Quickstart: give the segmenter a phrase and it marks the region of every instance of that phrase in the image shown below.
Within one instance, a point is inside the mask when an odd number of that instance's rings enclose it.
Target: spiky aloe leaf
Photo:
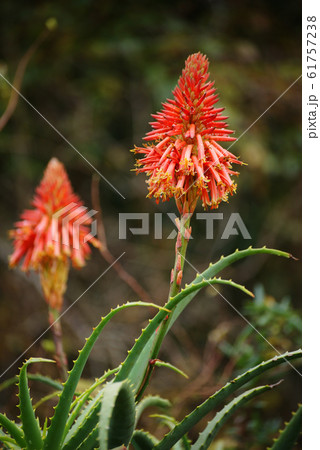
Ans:
[[[239,288],[251,296],[252,294],[242,286],[235,283],[230,280],[214,279],[210,279],[195,285],[191,284],[184,289],[178,294],[167,302],[164,310],[160,310],[152,320],[150,320],[148,325],[142,332],[140,336],[137,340],[133,348],[129,351],[128,356],[115,378],[116,381],[121,381],[125,379],[130,379],[136,393],[137,392],[142,382],[157,340],[157,329],[162,322],[166,317],[170,311],[177,307],[177,305],[190,295],[195,295],[201,288],[206,287],[210,284],[224,284]]]
[[[229,284],[233,283],[234,287],[241,288],[232,281],[213,279],[219,272],[233,263],[248,256],[259,254],[270,254],[290,258],[291,254],[277,250],[265,248],[254,249],[250,247],[248,249],[234,252],[226,257],[221,257],[219,261],[210,265],[202,274],[198,274],[191,284],[184,289],[178,294],[167,302],[165,306],[169,311],[174,310],[170,318],[170,323],[167,330],[167,333],[177,318],[191,301],[200,289],[211,283],[220,283]],[[157,340],[157,329],[167,315],[165,311],[159,311],[142,332],[128,355],[115,379],[121,381],[128,378],[133,384],[136,393],[144,379],[144,378],[151,356],[156,345],[158,345]],[[243,291],[245,288],[241,286]],[[249,291],[246,292],[250,295]]]
[[[44,450],[57,450],[61,448],[64,431],[73,397],[84,367],[95,343],[103,329],[115,314],[130,307],[143,306],[154,307],[158,309],[162,309],[159,306],[151,303],[139,302],[132,302],[117,307],[113,309],[104,317],[103,317],[98,325],[87,340],[72,368],[70,372],[67,380],[64,384],[64,387],[60,397],[46,437],[44,441]]]
[[[62,442],[66,443],[65,438],[69,434],[68,439],[72,435],[73,437],[76,433],[76,428],[83,428],[83,424],[81,422],[81,417],[75,424],[74,422],[90,396],[94,390],[98,388],[101,384],[105,382],[108,377],[117,372],[120,368],[115,368],[107,371],[99,378],[87,389],[73,401],[70,408],[70,412],[64,431]],[[85,415],[86,416],[89,415],[90,405],[87,405]],[[70,433],[68,432],[72,426],[72,432]],[[83,421],[86,421],[84,416]]]
[[[132,447],[133,446],[134,450],[152,450],[154,447],[159,441],[152,435],[150,433],[143,430],[135,430],[132,437],[131,442]]]
[[[130,351],[120,370],[116,376],[114,381],[121,381],[128,379],[132,383],[134,391],[137,392],[143,380],[153,349],[157,333],[157,329],[161,323],[166,317],[168,313],[166,311],[160,310],[152,320],[150,320],[148,326],[142,330],[141,334]],[[168,302],[166,306],[167,310],[171,307],[173,303]]]
[[[63,385],[57,381],[52,379],[49,377],[39,374],[28,374],[28,380],[37,381],[41,382],[57,390],[61,390],[63,389]],[[0,384],[0,392],[5,389],[18,382],[19,377],[17,375]]]
[[[98,427],[97,427],[93,429],[93,430],[82,443],[78,446],[77,450],[90,450],[99,448],[98,437]]]
[[[162,367],[167,368],[188,379],[189,377],[187,374],[180,369],[173,365],[167,362],[162,361],[160,360],[156,360],[154,363],[154,365],[158,367]]]
[[[173,417],[168,415],[160,414],[154,414],[149,417],[152,417],[160,419],[162,424],[166,426],[171,430],[178,424],[177,420]],[[190,450],[191,448],[190,442],[187,436],[188,435],[184,435],[172,448],[172,450]]]
[[[140,401],[136,407],[136,422],[137,424],[142,414],[145,410],[146,409],[150,407],[157,407],[165,409],[165,408],[169,408],[171,405],[170,401],[159,396],[155,396],[149,395],[151,396],[147,396]]]
[[[265,247],[261,248],[252,248],[251,246],[247,249],[238,251],[238,249],[233,253],[227,256],[223,256],[215,263],[211,263],[207,269],[203,272],[201,274],[197,274],[196,278],[192,282],[190,286],[199,285],[199,289],[195,289],[190,295],[185,296],[182,303],[181,301],[173,313],[170,321],[170,325],[167,331],[169,330],[175,321],[181,313],[191,301],[197,293],[201,288],[200,285],[204,282],[208,283],[210,279],[212,279],[224,269],[229,266],[235,262],[248,256],[251,256],[259,254],[269,254],[282,257],[289,258],[293,256],[286,252],[281,251],[274,249],[270,249]],[[239,286],[236,287],[240,288]]]
[[[206,280],[196,285],[187,286],[174,297],[165,306],[172,309],[173,313],[167,316],[167,318],[161,322],[159,334],[156,332],[154,336],[148,341],[138,358],[139,362],[132,370],[130,377],[135,388],[139,388],[136,399],[139,400],[143,394],[144,390],[147,385],[152,369],[152,367],[147,366],[154,360],[156,361],[154,365],[165,365],[155,359],[159,352],[162,341],[171,325],[171,320],[174,315],[176,307],[183,302],[186,297],[195,291],[197,292],[204,287],[215,284],[223,284],[232,286],[238,288],[251,296],[255,296],[243,286],[235,283],[231,280],[223,280],[220,278],[214,278],[212,279]],[[167,365],[168,368],[171,365]],[[184,376],[186,375],[180,372]]]
[[[129,443],[133,433],[135,424],[135,406],[134,393],[126,380],[122,382],[118,382],[106,384],[102,391],[102,396],[99,423],[99,448],[102,450],[108,450],[123,445],[127,446]]]
[[[276,385],[266,385],[254,388],[247,391],[238,396],[225,406],[223,409],[219,411],[211,421],[209,421],[205,429],[200,434],[196,442],[191,446],[191,450],[207,450],[213,441],[217,434],[220,429],[235,411],[256,396],[261,394],[268,390],[272,389]]]
[[[270,450],[291,450],[293,447],[301,432],[302,424],[302,406],[300,406],[297,411],[293,415],[293,416],[289,422],[284,429],[280,431],[280,435],[275,441]]]
[[[288,352],[282,355],[277,356],[267,361],[263,362],[237,377],[215,393],[188,415],[171,431],[166,435],[156,447],[159,450],[166,450],[170,448],[208,413],[219,405],[227,397],[248,382],[262,373],[272,368],[281,364],[301,357],[301,349],[293,352]]]
[[[14,450],[18,449],[17,450],[21,449],[21,445],[17,445],[16,440],[12,438],[5,433],[0,429],[0,442],[4,443],[6,447],[4,448],[8,448]]]
[[[28,366],[33,363],[46,362],[55,362],[52,360],[41,358],[31,358],[23,364],[20,370],[18,385],[19,389],[18,398],[19,396],[19,401],[20,417],[25,440],[26,448],[32,450],[40,450],[43,446],[42,435],[38,419],[35,416],[28,386],[27,369]]]
[[[55,391],[41,398],[33,407],[34,411],[36,411],[41,405],[49,400],[53,399],[51,398],[59,397],[60,391],[59,389],[59,391]]]
[[[125,438],[127,432],[125,429],[126,425],[124,420],[131,410],[134,418],[135,416],[135,407],[132,390],[130,390],[129,402],[127,397],[122,408],[122,399],[125,395],[122,391],[118,393],[118,397],[113,398],[112,394],[115,390],[126,389],[126,386],[120,387],[121,383],[116,383],[119,385],[114,388],[114,384],[107,384],[83,409],[81,413],[69,431],[64,441],[62,448],[64,450],[72,450],[79,447],[84,441],[87,444],[95,439],[98,440],[98,433],[92,433],[96,428],[105,430],[105,427],[110,427],[110,432],[106,434],[110,445],[114,436]],[[101,408],[104,400],[105,404],[108,400],[110,401],[114,400],[116,405],[111,411],[111,418],[102,417],[103,415]],[[115,428],[113,424],[110,424],[110,420],[114,420],[114,414],[120,414],[120,420],[116,424],[117,426],[119,422],[119,429],[112,430]],[[115,406],[108,403],[108,406]],[[88,440],[87,439],[88,436],[92,436]],[[102,444],[99,448],[104,448]],[[133,400],[131,403],[131,396]]]
[[[72,450],[77,448],[86,438],[92,431],[95,427],[99,419],[99,413],[101,406],[101,401],[102,395],[100,392],[96,397],[89,402],[89,403],[83,410],[72,427],[67,434],[63,442],[62,449],[65,450]]]
[[[20,427],[17,426],[16,423],[7,418],[4,414],[0,413],[0,425],[5,429],[6,429],[9,434],[15,443],[22,448],[26,448],[26,443],[25,441],[24,434]],[[2,439],[7,439],[8,437],[5,433],[1,432],[0,438],[0,442],[6,442]]]

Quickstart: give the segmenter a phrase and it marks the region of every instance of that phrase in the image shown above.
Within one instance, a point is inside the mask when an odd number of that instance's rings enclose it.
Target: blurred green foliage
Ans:
[[[235,360],[235,368],[242,371],[254,366],[262,359],[266,359],[270,357],[274,354],[274,350],[270,344],[280,352],[290,351],[301,345],[301,336],[302,328],[301,317],[293,307],[288,297],[278,300],[265,294],[264,289],[262,285],[257,285],[254,291],[256,298],[245,301],[241,312],[245,316],[249,323],[241,332],[236,334],[234,340],[226,337],[232,335],[232,323],[220,323],[212,333],[220,340],[216,340],[221,351],[229,358]],[[258,334],[251,324],[258,330],[263,330],[263,337]]]

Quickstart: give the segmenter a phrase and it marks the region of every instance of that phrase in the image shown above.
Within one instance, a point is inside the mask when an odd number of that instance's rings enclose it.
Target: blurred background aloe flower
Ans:
[[[61,311],[61,309],[68,276],[69,260],[71,260],[73,267],[80,268],[85,265],[85,259],[89,257],[91,250],[88,242],[98,248],[99,242],[94,236],[90,235],[90,225],[93,219],[89,216],[80,199],[73,191],[63,164],[53,157],[48,164],[43,177],[32,202],[34,209],[24,211],[21,215],[21,220],[15,223],[15,229],[10,232],[10,236],[13,240],[14,252],[9,258],[9,267],[15,267],[23,260],[21,268],[25,271],[32,270],[39,272],[45,298],[51,308]],[[81,223],[77,225],[79,218]]]
[[[89,257],[91,251],[88,241],[96,247],[100,245],[99,241],[91,235],[89,226],[92,222],[92,218],[88,214],[80,199],[73,191],[63,164],[53,157],[48,164],[40,184],[37,188],[32,204],[34,209],[25,210],[21,215],[21,220],[15,223],[15,229],[10,231],[10,236],[13,240],[14,252],[9,258],[10,267],[15,267],[22,261],[21,269],[25,271],[34,270],[39,273],[44,296],[49,306],[49,321],[53,329],[56,346],[56,350],[60,365],[64,368],[64,377],[66,373],[66,358],[63,351],[61,329],[58,316],[63,304],[63,295],[66,290],[70,260],[75,268],[82,268],[85,264],[85,259]]]

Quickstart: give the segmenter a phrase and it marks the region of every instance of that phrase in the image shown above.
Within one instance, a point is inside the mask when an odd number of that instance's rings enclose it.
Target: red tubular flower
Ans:
[[[22,270],[32,269],[39,272],[45,297],[52,308],[60,309],[62,304],[62,298],[66,285],[70,258],[73,266],[79,268],[85,265],[85,260],[91,252],[88,242],[97,247],[100,245],[99,241],[91,235],[88,225],[92,224],[92,218],[88,215],[87,210],[73,190],[63,165],[54,157],[49,163],[32,202],[34,209],[24,211],[21,216],[21,220],[15,223],[15,229],[9,233],[14,242],[14,252],[9,258],[9,267],[16,267],[23,259]]]
[[[228,195],[236,191],[236,184],[231,180],[231,175],[239,175],[232,170],[232,163],[243,164],[230,152],[222,147],[219,142],[223,141],[228,142],[235,140],[225,121],[228,117],[220,115],[224,108],[214,108],[219,99],[215,93],[214,82],[209,82],[208,61],[205,55],[198,53],[189,56],[177,85],[173,92],[174,100],[170,99],[165,103],[161,112],[151,116],[157,120],[150,123],[153,129],[144,137],[145,141],[155,141],[142,147],[136,147],[134,151],[145,156],[137,161],[137,173],[146,172],[148,177],[149,197],[154,196],[158,203],[161,198],[164,202],[174,196],[180,212],[193,212],[198,198],[201,197],[204,207],[217,208],[220,202],[228,200]]]

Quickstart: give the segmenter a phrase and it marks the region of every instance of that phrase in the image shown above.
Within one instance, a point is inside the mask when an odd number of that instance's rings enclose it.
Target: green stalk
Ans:
[[[178,294],[180,290],[187,248],[190,237],[190,224],[192,213],[182,214],[179,222],[180,228],[178,231],[177,239],[175,248],[176,252],[174,266],[171,275],[170,288],[168,297],[168,301]],[[157,358],[164,338],[170,325],[171,318],[175,308],[173,308],[160,325],[158,331],[158,337],[155,343],[154,347],[146,374],[138,392],[136,399],[138,402],[141,398],[145,390],[149,383],[155,365],[154,362]]]
[[[60,373],[61,378],[63,382],[67,380],[68,376],[68,364],[66,355],[63,348],[62,334],[62,330],[60,321],[59,317],[59,313],[56,309],[49,306],[49,323],[51,327],[55,346],[55,357]]]
[[[183,272],[187,248],[190,237],[190,229],[191,214],[181,215],[180,224],[180,230],[178,233],[176,245],[176,253],[174,266],[172,274],[172,278],[168,297],[168,301],[177,295],[180,290],[181,286],[181,279]],[[160,327],[159,331],[159,335],[153,352],[152,359],[157,358],[161,345],[170,323],[170,318],[174,312],[175,308],[173,308],[170,314]],[[179,241],[181,238],[181,247]],[[179,278],[179,271],[180,273],[180,281]]]
[[[178,231],[176,246],[176,253],[174,266],[173,271],[173,280],[171,280],[171,284],[169,293],[168,300],[173,297],[179,292],[181,285],[181,278],[179,282],[177,281],[179,274],[179,264],[180,266],[181,275],[182,275],[185,261],[185,257],[190,236],[190,223],[192,214],[181,215],[180,224],[180,231]],[[181,247],[179,241],[181,239]],[[181,262],[179,263],[179,258]]]

